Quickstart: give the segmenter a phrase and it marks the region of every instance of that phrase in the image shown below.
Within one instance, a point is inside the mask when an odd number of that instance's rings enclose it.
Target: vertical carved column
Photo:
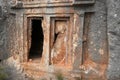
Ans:
[[[77,37],[76,36],[77,40],[74,53],[75,53],[75,56],[73,66],[73,70],[78,70],[80,65],[82,65],[83,61],[82,60],[82,39],[83,33],[84,19],[84,11],[81,11],[79,14],[75,14],[74,17],[76,18],[74,22],[75,30]]]
[[[48,67],[50,63],[49,62],[49,61],[50,47],[49,49],[50,45],[49,42],[50,44],[50,34],[49,36],[50,32],[50,16],[46,16],[45,18],[44,16],[44,23],[43,21],[44,29],[43,27],[44,35],[44,47],[43,51],[44,49],[43,55],[44,59],[44,63],[46,66],[47,67]]]
[[[24,53],[22,56],[23,56],[22,61],[23,62],[27,62],[28,58],[27,60],[28,53],[28,49],[27,36],[26,38],[27,34],[27,29],[28,23],[29,23],[26,15],[24,15],[24,21],[23,26],[24,24],[23,31],[23,45],[24,43],[23,47]]]

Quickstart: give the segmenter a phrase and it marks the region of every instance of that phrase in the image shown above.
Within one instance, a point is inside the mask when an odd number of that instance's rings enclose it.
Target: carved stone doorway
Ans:
[[[44,36],[42,26],[42,19],[40,18],[29,18],[28,21],[28,60],[31,59],[34,61],[35,60],[40,60],[42,57],[43,50]]]

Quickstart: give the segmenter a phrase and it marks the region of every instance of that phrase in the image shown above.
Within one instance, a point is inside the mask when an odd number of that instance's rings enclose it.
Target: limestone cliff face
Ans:
[[[15,29],[16,31],[15,26],[15,15],[12,13],[11,12],[10,3],[12,2],[9,0],[10,1],[4,0],[0,0],[0,14],[1,12],[0,17],[0,56],[1,54],[0,59],[4,59],[7,58],[13,54],[14,54],[14,53],[16,49],[15,48],[17,48],[15,44],[16,41],[14,41],[16,36],[16,34]],[[13,48],[14,47],[14,50]]]
[[[120,72],[119,74],[120,70],[120,9],[118,8],[120,8],[119,4],[120,6],[120,1],[118,0],[107,0],[107,7],[108,9],[107,14],[108,12],[107,19],[107,25],[108,33],[107,31],[108,36],[109,48],[109,59],[108,74],[109,80],[119,80],[120,78]]]
[[[5,14],[4,16],[4,12],[6,12],[5,7],[6,5],[4,1],[2,0],[0,0],[0,14],[1,12],[0,17],[0,59],[2,59],[7,58],[7,54],[6,45],[6,33],[7,23],[6,25],[7,21],[6,19],[7,19]]]
[[[43,29],[45,38],[44,47],[43,57],[46,59],[42,61],[45,61],[45,65],[48,66],[49,60],[48,58],[49,54],[49,39],[50,35],[49,37],[49,31],[51,24],[56,23],[53,21],[57,20],[59,22],[58,18],[61,17],[60,21],[63,20],[63,23],[69,21],[72,27],[68,27],[72,29],[68,29],[68,34],[66,29],[67,36],[68,35],[69,35],[68,39],[70,40],[66,41],[67,45],[70,45],[65,49],[68,49],[68,53],[73,53],[75,54],[71,54],[73,58],[71,59],[78,58],[75,64],[79,66],[76,67],[79,67],[81,65],[87,68],[91,67],[97,72],[98,70],[98,74],[96,73],[98,76],[104,74],[104,79],[111,80],[119,80],[120,78],[120,26],[120,9],[119,11],[120,5],[120,1],[118,0],[98,0],[93,4],[95,5],[76,6],[71,3],[74,0],[41,0],[41,4],[35,2],[33,3],[30,1],[25,2],[25,0],[22,0],[26,3],[22,4],[21,3],[13,8],[11,8],[13,5],[15,0],[0,0],[0,59],[4,60],[12,56],[18,55],[19,62],[24,62],[22,61],[26,60],[27,54],[23,54],[27,51],[26,43],[27,38],[26,33],[27,29],[26,26],[28,26],[26,21],[28,17],[40,16],[45,21],[41,24],[44,26]],[[81,58],[82,53],[85,53],[84,57],[83,61],[83,63]],[[84,29],[84,27],[88,27],[88,29]],[[63,17],[68,18],[64,20],[65,19]],[[75,53],[81,53],[81,54],[77,54]],[[75,56],[78,55],[77,57],[73,57],[74,56]],[[79,63],[80,58],[81,62]],[[53,20],[52,22],[49,20]],[[40,0],[35,0],[38,1]],[[74,32],[69,32],[72,31]]]

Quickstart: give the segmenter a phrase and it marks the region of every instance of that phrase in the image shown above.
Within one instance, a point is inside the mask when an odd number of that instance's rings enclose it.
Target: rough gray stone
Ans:
[[[25,75],[25,74],[21,72],[20,68],[23,68],[19,66],[21,65],[20,64],[18,60],[14,60],[13,57],[11,57],[5,60],[0,63],[0,67],[4,67],[3,68],[5,72],[5,74],[9,75],[8,76],[8,79],[6,80],[28,80],[28,79]]]
[[[108,63],[107,73],[106,73],[108,80],[120,80],[120,0],[97,0],[94,6],[90,7],[83,6],[79,7],[76,8],[76,10],[88,11],[88,12],[93,10],[94,12],[92,15],[91,22],[90,20],[89,38],[89,46],[88,50],[90,54],[89,53],[89,58],[93,60],[93,61],[97,63],[101,63],[105,62],[107,65]],[[11,14],[12,10],[14,13],[15,11],[10,9],[10,4],[11,0],[0,0],[0,59],[6,59],[11,56],[15,54],[23,54],[22,51],[23,51],[23,47],[20,46],[23,46],[21,39],[23,39],[22,35],[23,35],[22,31],[23,32],[22,28],[24,27],[20,26],[20,25],[22,21],[21,17],[23,17],[23,15],[24,11],[18,10],[16,10],[17,14],[17,20],[20,22],[16,24],[16,15]],[[16,80],[15,78],[13,79],[13,76],[17,76],[18,78],[17,80],[25,80],[21,78],[25,76],[25,75],[20,73],[23,71],[20,65],[16,65],[16,63],[12,62],[14,63],[6,63],[6,70],[11,77],[10,76],[10,80]],[[101,58],[101,54],[98,53],[102,52],[106,53]],[[107,63],[106,58],[108,58],[104,56],[109,56],[109,62]],[[46,11],[50,12],[50,10],[54,10],[52,8],[51,9]],[[10,66],[8,68],[8,65],[12,65]],[[108,52],[107,51],[107,46],[108,48]],[[18,75],[22,75],[23,76],[18,76]],[[15,67],[16,69],[16,70],[14,69]],[[18,73],[15,72],[19,71],[18,72]],[[15,26],[17,25],[18,27]],[[105,2],[107,1],[107,3]],[[19,40],[18,38],[19,36]],[[32,9],[31,10],[32,12]],[[26,11],[27,13],[27,10]],[[19,43],[20,42],[22,43]],[[109,52],[109,55],[108,53]],[[12,66],[13,65],[15,66]]]
[[[111,80],[120,80],[120,68],[119,70],[120,66],[120,23],[119,25],[120,19],[120,8],[119,10],[120,6],[120,0],[107,0],[107,7],[108,11],[107,14],[108,12],[107,18],[107,22],[108,26],[107,24],[108,28],[107,26],[108,30],[108,35],[109,49],[109,58],[108,73],[108,79]]]

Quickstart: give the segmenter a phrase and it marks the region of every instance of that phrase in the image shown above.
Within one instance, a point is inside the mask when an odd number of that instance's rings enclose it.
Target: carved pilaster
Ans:
[[[75,52],[74,51],[75,55],[73,66],[73,69],[79,69],[79,66],[82,65],[82,39],[83,33],[84,19],[84,13],[86,12],[82,11],[80,13],[76,14],[75,15],[77,19],[74,23],[74,25],[76,28],[77,41],[76,39],[77,43],[76,41]]]

